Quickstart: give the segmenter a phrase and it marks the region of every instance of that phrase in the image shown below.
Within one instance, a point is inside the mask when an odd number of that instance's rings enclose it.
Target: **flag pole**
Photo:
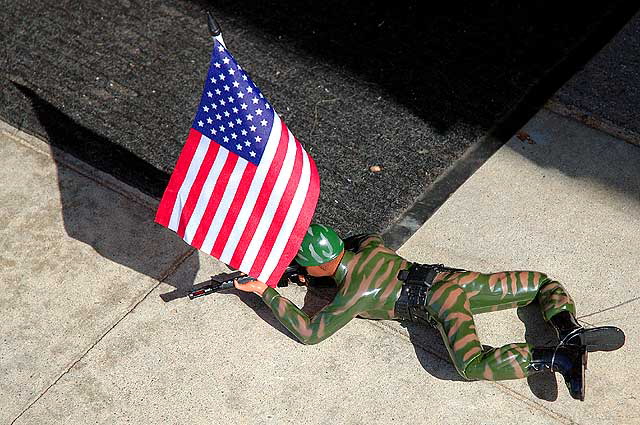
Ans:
[[[226,49],[226,45],[222,37],[222,32],[221,27],[211,12],[212,11],[207,11],[207,22],[209,31],[214,41],[216,40],[222,44]]]

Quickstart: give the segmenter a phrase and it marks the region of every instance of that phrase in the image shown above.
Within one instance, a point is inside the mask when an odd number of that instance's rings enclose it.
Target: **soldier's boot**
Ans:
[[[533,348],[532,353],[532,358],[528,367],[528,372],[531,374],[548,370],[555,372],[559,372],[563,377],[570,394],[575,399],[584,401],[585,395],[585,372],[587,361],[587,354],[586,347],[574,345],[561,345],[555,348]]]
[[[585,328],[580,325],[570,311],[563,311],[551,317],[549,321],[556,331],[561,345],[569,345],[586,346],[587,352],[604,351],[611,351],[616,350],[623,346],[625,341],[625,333],[620,329],[613,326],[605,326],[590,328]]]

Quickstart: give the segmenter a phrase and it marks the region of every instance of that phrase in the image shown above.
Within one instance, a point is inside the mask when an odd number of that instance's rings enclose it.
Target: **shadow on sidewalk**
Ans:
[[[442,380],[459,381],[464,381],[449,360],[446,349],[437,330],[428,326],[407,322],[402,322],[401,326],[407,330],[410,340],[414,347],[417,358],[424,370],[434,377]],[[313,316],[324,307],[329,304],[334,297],[337,291],[335,286],[324,285],[316,287],[312,286],[308,288],[305,295],[304,304],[301,309],[309,316]],[[442,361],[435,361],[434,356]],[[358,318],[354,320],[367,320]],[[286,334],[290,335],[286,330]]]
[[[188,250],[184,242],[153,222],[155,211],[145,208],[127,208],[132,202],[118,195],[108,199],[102,198],[109,195],[94,187],[100,184],[87,185],[65,166],[59,151],[52,149],[51,154],[57,168],[62,217],[67,235],[89,245],[103,257],[157,280],[162,279],[178,256]],[[140,181],[141,177],[150,181],[166,181],[166,174],[150,165],[123,148],[90,130],[81,126],[29,88],[14,82],[15,87],[30,100],[40,122],[46,130],[49,144],[91,165],[96,163],[95,158],[99,156],[102,171],[113,174],[126,183],[133,180]],[[198,258],[194,255],[196,263],[181,282],[164,282],[173,285],[186,295],[186,288],[193,285],[198,266]]]
[[[413,345],[418,359],[422,367],[433,376],[439,379],[453,381],[467,381],[460,376],[451,361],[439,331],[429,325],[409,322],[403,322],[402,326],[407,329],[411,341]],[[440,359],[441,361],[434,362],[434,356]]]
[[[525,326],[525,340],[527,343],[537,347],[552,347],[557,345],[558,341],[556,335],[549,325],[545,322],[538,302],[535,301],[528,305],[517,309],[518,318],[522,321]],[[527,378],[530,389],[535,396],[546,401],[555,401],[558,396],[558,383],[556,373],[548,372],[533,375]]]
[[[519,132],[514,140],[522,142],[506,145],[511,150],[552,174],[556,169],[564,176],[570,177],[576,181],[589,181],[596,187],[606,187],[608,191],[618,193],[633,201],[640,202],[640,147],[617,140],[612,140],[613,136],[605,135],[553,113],[549,112],[542,115],[542,126],[538,123],[532,124],[532,131],[528,133],[524,131]]]

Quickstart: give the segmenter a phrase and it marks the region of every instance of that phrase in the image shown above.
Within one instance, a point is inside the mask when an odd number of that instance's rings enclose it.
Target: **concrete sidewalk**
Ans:
[[[296,344],[257,297],[228,292],[189,302],[183,290],[225,269],[218,261],[193,251],[169,231],[153,224],[155,201],[26,134],[0,123],[0,222],[0,308],[2,312],[0,356],[0,423],[24,424],[142,423],[146,424],[223,423],[447,423],[466,424],[559,423],[637,424],[640,368],[633,356],[639,345],[637,318],[638,295],[633,285],[640,280],[636,264],[640,219],[640,149],[548,112],[541,112],[524,129],[532,143],[514,138],[495,155],[400,249],[412,261],[437,262],[477,270],[534,269],[544,271],[565,283],[578,305],[580,320],[589,325],[613,323],[627,331],[627,345],[616,352],[589,356],[587,402],[570,400],[561,377],[538,375],[537,379],[503,382],[466,382],[459,380],[435,331],[388,322],[357,320],[317,347]],[[523,340],[544,344],[552,339],[533,308],[480,315],[477,320],[483,343],[496,345]],[[286,288],[283,292],[299,304],[306,302],[303,288]]]

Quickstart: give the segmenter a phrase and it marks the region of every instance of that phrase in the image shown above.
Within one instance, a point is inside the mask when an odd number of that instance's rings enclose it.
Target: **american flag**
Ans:
[[[237,269],[274,287],[285,269],[294,258],[312,218],[319,194],[319,176],[314,162],[249,77],[227,50],[220,37],[216,37],[208,73],[199,107],[185,144],[161,201],[156,216],[156,222],[178,233],[186,242]]]

